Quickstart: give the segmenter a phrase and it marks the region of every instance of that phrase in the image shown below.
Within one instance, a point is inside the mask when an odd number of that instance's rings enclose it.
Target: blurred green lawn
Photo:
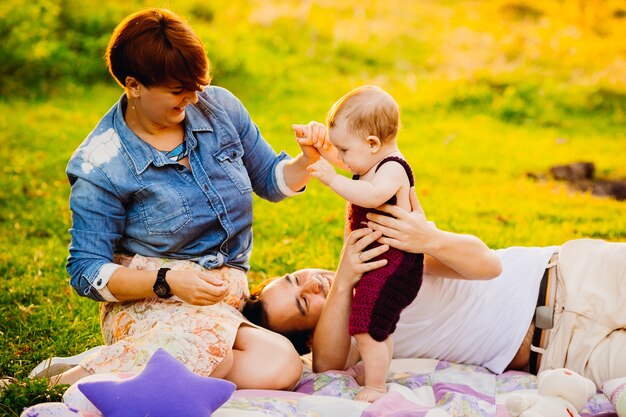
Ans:
[[[624,128],[626,104],[625,2],[567,1],[440,1],[418,2],[245,1],[185,2],[172,0],[168,6],[188,18],[206,44],[213,63],[214,83],[232,90],[243,102],[269,142],[295,156],[298,151],[289,125],[322,119],[334,101],[349,90],[364,83],[381,85],[401,104],[403,127],[399,136],[400,147],[413,166],[419,198],[429,218],[442,229],[479,235],[490,247],[558,244],[581,236],[626,241],[626,203],[571,191],[564,184],[549,180],[537,182],[527,177],[526,172],[547,172],[551,165],[582,161],[595,162],[598,177],[626,178],[626,141]],[[78,297],[69,286],[64,266],[69,236],[68,185],[63,171],[69,156],[122,92],[113,82],[77,85],[68,78],[47,86],[46,95],[8,94],[0,99],[0,231],[0,375],[15,375],[22,384],[0,398],[0,415],[18,415],[26,405],[58,398],[58,394],[25,379],[35,363],[49,356],[73,354],[100,343],[96,303]],[[334,269],[342,245],[344,201],[313,181],[304,194],[274,205],[256,198],[254,210],[254,245],[250,282],[309,265]],[[118,18],[142,5],[162,5],[152,1],[130,2],[123,6],[104,3]],[[36,3],[61,4],[51,0]]]

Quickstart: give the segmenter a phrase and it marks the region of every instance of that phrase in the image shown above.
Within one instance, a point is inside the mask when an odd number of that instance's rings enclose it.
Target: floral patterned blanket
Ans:
[[[462,365],[441,361],[422,359],[396,359],[392,363],[388,379],[389,393],[373,405],[352,400],[360,388],[351,375],[346,372],[306,373],[293,393],[281,398],[258,391],[240,390],[213,415],[222,417],[221,410],[241,410],[275,416],[330,417],[334,416],[351,417],[445,417],[455,416],[482,417],[488,416],[510,417],[504,405],[508,396],[517,392],[536,389],[536,376],[521,372],[507,372],[501,375],[496,375],[482,367]],[[597,393],[582,410],[581,416],[617,416],[609,399],[602,393]]]
[[[443,361],[420,359],[397,359],[392,362],[388,378],[389,392],[373,405],[353,400],[359,388],[351,373],[337,371],[321,373],[306,372],[293,392],[261,390],[239,390],[223,405],[213,413],[213,417],[337,417],[446,417],[455,416],[478,417],[492,416],[497,417],[510,417],[504,405],[507,398],[513,393],[536,389],[536,376],[521,372],[507,372],[501,375],[496,375],[481,367],[461,365]],[[100,415],[97,410],[74,403],[71,407],[67,404],[57,403],[40,404],[25,410],[22,417],[71,416],[95,417]],[[587,404],[581,413],[582,417],[593,416],[618,417],[608,397],[599,391]]]

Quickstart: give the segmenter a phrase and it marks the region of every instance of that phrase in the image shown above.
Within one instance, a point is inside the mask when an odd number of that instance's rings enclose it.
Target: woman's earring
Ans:
[[[134,101],[133,99],[131,105],[132,110],[136,110],[134,103],[137,98],[139,97],[139,93],[138,90],[134,90],[133,92],[133,96],[135,97]]]

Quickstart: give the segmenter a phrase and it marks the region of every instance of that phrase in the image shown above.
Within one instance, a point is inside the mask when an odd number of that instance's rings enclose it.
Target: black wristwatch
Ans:
[[[156,280],[153,289],[156,295],[160,298],[169,298],[173,296],[170,292],[170,287],[166,281],[165,277],[167,272],[171,268],[160,268],[158,271]]]

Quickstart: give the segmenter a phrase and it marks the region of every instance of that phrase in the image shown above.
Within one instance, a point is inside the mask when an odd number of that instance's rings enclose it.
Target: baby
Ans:
[[[321,140],[320,153],[325,157],[308,167],[309,173],[348,201],[346,233],[365,226],[367,222],[366,214],[382,204],[395,204],[411,212],[410,194],[414,183],[411,168],[400,153],[396,139],[399,127],[399,108],[393,97],[377,86],[364,86],[351,91],[335,103],[328,114],[326,121],[330,145]],[[386,393],[386,377],[393,350],[391,335],[394,331],[401,312],[416,296],[421,284],[423,268],[423,254],[411,254],[391,248],[382,255],[388,261],[384,267],[365,273],[360,280],[356,288],[349,321],[349,333],[354,336],[364,363],[365,375],[364,389],[357,394],[356,399],[372,402]],[[352,179],[339,175],[327,160],[353,174]],[[303,127],[293,126],[299,141],[307,141],[302,137]]]

